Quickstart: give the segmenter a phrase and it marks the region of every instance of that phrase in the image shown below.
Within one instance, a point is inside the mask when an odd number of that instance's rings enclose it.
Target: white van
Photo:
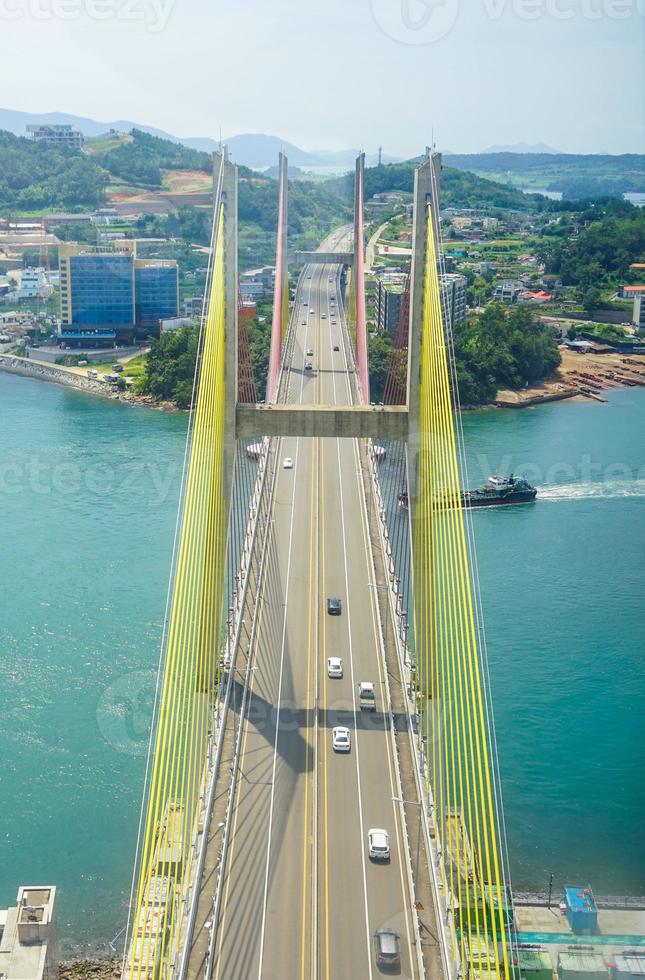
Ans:
[[[358,686],[359,688],[359,706],[361,710],[375,711],[376,707],[374,686],[372,682],[360,682]]]

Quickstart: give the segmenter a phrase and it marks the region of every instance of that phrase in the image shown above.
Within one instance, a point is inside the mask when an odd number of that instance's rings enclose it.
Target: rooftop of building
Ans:
[[[645,975],[645,952],[631,952],[623,954],[619,953],[614,954],[615,967],[617,971],[640,975]]]
[[[590,886],[567,886],[564,890],[564,899],[570,909],[575,912],[596,912],[597,910],[592,890]]]
[[[40,980],[45,973],[50,941],[54,939],[52,930],[56,890],[54,886],[40,886],[21,886],[18,892],[16,905],[5,910],[0,921],[1,934],[0,943],[0,974],[8,980]]]
[[[573,951],[561,951],[558,956],[558,960],[560,968],[572,972],[579,972],[592,974],[596,972],[606,972],[606,966],[603,956],[599,953],[588,951],[577,950]]]
[[[551,969],[551,959],[548,952],[544,950],[519,948],[516,953],[517,961],[520,966],[525,969],[535,970],[540,969]]]

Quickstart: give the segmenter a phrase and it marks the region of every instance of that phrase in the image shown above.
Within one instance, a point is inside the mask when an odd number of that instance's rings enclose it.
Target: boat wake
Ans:
[[[543,486],[538,487],[538,500],[552,501],[596,499],[613,499],[637,497],[645,497],[645,480],[624,480]]]

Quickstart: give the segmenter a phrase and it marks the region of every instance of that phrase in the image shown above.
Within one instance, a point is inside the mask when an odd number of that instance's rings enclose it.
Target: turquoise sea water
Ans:
[[[496,472],[523,474],[542,489],[535,505],[478,511],[473,514],[486,628],[513,883],[516,888],[546,888],[550,871],[555,874],[554,887],[591,882],[598,894],[645,894],[645,579],[645,390],[625,389],[607,392],[608,404],[563,402],[529,409],[470,413],[464,423],[471,486]]]
[[[124,924],[137,826],[151,703],[170,559],[186,419],[100,399],[44,383],[0,374],[0,904],[12,902],[20,883],[57,883],[59,926],[64,952],[110,941]],[[556,885],[591,881],[598,893],[644,892],[645,847],[641,816],[645,810],[645,644],[643,640],[643,598],[645,591],[645,390],[612,391],[608,405],[563,403],[528,410],[471,414],[464,420],[472,485],[496,471],[524,473],[544,488],[535,506],[477,512],[474,519],[483,594],[514,885],[542,888],[553,870]]]
[[[20,883],[54,883],[59,887],[58,926],[65,950],[70,939],[110,941],[124,921],[134,851],[147,743],[146,723],[154,691],[152,669],[157,660],[171,552],[186,418],[90,397],[55,385],[0,374],[0,904],[13,902]]]

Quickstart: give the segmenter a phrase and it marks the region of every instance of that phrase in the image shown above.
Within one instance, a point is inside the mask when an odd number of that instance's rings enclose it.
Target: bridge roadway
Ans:
[[[362,499],[358,440],[283,438],[279,447],[280,464],[273,502],[273,527],[268,547],[266,580],[258,625],[248,713],[243,721],[242,748],[213,970],[215,980],[322,978],[329,980],[363,980],[381,975],[375,962],[373,934],[378,927],[392,927],[401,935],[402,977],[418,977],[400,802],[395,802],[397,782],[384,702],[385,692],[369,542]],[[332,315],[332,295],[339,297],[340,266],[311,266],[302,271],[294,307],[297,329],[288,375],[285,400],[291,403],[347,404],[352,401],[341,314]],[[375,865],[368,858],[367,833],[370,827],[388,829],[392,852],[390,864]],[[358,709],[358,681],[373,680],[377,693],[377,713],[369,715]],[[351,753],[343,756],[332,751],[332,727],[342,723],[351,729]],[[344,660],[344,678],[328,680],[325,660],[334,654]],[[332,618],[325,612],[328,595],[342,598],[342,616]],[[292,457],[294,469],[283,469],[283,458]],[[306,360],[313,361],[313,371],[304,370]]]

